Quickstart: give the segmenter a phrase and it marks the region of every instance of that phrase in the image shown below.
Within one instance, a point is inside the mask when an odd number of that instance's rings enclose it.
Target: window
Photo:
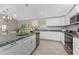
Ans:
[[[44,26],[46,26],[46,20],[38,20],[38,23],[39,27]]]
[[[2,31],[6,31],[7,27],[6,25],[2,25],[1,28]]]

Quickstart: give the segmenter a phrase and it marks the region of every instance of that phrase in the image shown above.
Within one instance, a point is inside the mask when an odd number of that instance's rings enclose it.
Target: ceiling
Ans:
[[[39,18],[48,17],[61,16],[67,14],[69,10],[73,7],[73,4],[30,4],[26,6],[25,4],[0,4],[0,13],[11,16],[12,17],[16,16],[17,21],[18,20],[22,20],[35,18]]]

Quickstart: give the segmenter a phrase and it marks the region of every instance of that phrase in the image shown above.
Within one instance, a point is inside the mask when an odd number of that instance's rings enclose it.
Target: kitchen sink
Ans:
[[[30,34],[28,33],[19,33],[21,34],[17,34],[17,36],[24,36]]]

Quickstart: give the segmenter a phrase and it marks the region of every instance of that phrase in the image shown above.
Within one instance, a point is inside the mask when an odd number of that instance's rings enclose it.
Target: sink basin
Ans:
[[[28,33],[19,33],[21,34],[17,34],[17,36],[24,36],[30,34]]]

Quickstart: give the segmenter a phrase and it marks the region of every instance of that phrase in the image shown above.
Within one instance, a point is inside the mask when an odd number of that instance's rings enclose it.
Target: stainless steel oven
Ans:
[[[73,36],[71,35],[67,32],[65,32],[65,50],[69,53],[67,54],[72,55],[73,53]]]

